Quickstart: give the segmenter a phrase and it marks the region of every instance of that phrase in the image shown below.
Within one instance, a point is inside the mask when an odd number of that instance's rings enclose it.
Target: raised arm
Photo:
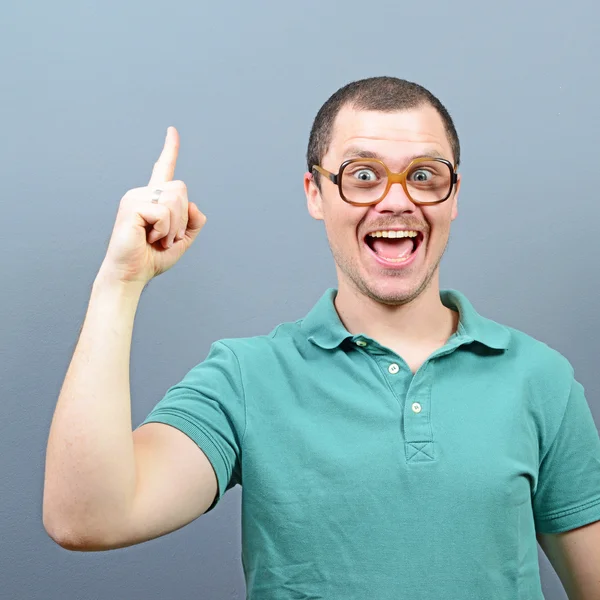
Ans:
[[[199,516],[210,506],[217,489],[216,477],[205,454],[184,434],[166,425],[148,424],[132,433],[129,369],[133,325],[142,290],[149,281],[175,264],[190,246],[206,222],[206,218],[188,198],[185,183],[173,180],[180,138],[175,128],[169,128],[162,153],[155,165],[148,186],[128,191],[121,200],[107,253],[94,283],[85,320],[55,408],[48,439],[43,500],[43,524],[51,538],[68,549],[91,550],[115,548],[141,542],[177,529]]]

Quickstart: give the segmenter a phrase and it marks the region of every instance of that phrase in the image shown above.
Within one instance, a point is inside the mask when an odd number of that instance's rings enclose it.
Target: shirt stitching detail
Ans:
[[[245,389],[241,367],[239,360],[236,354],[231,347],[230,347],[222,341],[215,342],[219,343],[226,347],[233,355],[235,359],[238,368],[241,385],[243,394],[244,416],[244,429],[242,435],[240,439],[240,452],[242,452],[242,447],[244,443],[245,438],[247,429],[247,406]]]

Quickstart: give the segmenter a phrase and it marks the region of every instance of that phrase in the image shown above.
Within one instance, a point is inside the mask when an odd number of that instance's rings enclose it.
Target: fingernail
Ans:
[[[185,229],[181,229],[178,234],[179,239],[183,239],[185,236]]]

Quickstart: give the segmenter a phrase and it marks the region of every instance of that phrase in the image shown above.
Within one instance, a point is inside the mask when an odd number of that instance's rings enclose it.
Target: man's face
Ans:
[[[354,206],[342,200],[336,185],[321,175],[321,194],[307,172],[304,180],[309,212],[313,218],[324,221],[329,244],[334,257],[340,287],[348,286],[380,303],[391,305],[405,304],[418,296],[438,273],[438,266],[448,241],[451,221],[457,216],[457,201],[460,176],[449,199],[436,205],[424,206],[413,203],[399,184],[393,184],[385,198],[374,206]],[[440,156],[454,164],[454,159],[441,117],[433,107],[424,105],[418,108],[391,113],[357,110],[347,106],[341,109],[335,120],[330,148],[320,162],[322,167],[337,175],[341,162],[356,157],[356,149],[372,151],[394,172],[403,171],[415,156]],[[368,232],[398,228],[419,230],[421,240],[415,252],[406,265],[399,263],[392,268],[378,261],[364,239]]]

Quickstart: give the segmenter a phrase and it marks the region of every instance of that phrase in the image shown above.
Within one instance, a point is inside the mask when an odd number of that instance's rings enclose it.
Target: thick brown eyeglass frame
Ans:
[[[383,161],[377,159],[363,158],[349,159],[341,164],[338,174],[334,174],[318,165],[313,165],[312,170],[316,170],[337,185],[340,196],[345,202],[355,206],[372,206],[382,201],[388,193],[392,184],[397,183],[401,184],[407,196],[414,203],[420,205],[434,205],[443,202],[449,198],[457,181],[457,176],[456,167],[449,161],[445,159],[434,157],[423,157],[412,160],[405,170],[399,173],[395,173],[390,171]],[[345,168],[351,164],[364,161],[376,162],[382,165],[387,174],[387,186],[382,196],[378,199],[372,202],[367,203],[363,202],[355,202],[348,199],[343,195],[341,185],[341,177]],[[451,183],[448,194],[443,198],[439,200],[430,202],[421,202],[414,200],[407,189],[406,180],[408,173],[414,165],[423,162],[430,162],[432,161],[441,162],[447,166],[451,172]]]

